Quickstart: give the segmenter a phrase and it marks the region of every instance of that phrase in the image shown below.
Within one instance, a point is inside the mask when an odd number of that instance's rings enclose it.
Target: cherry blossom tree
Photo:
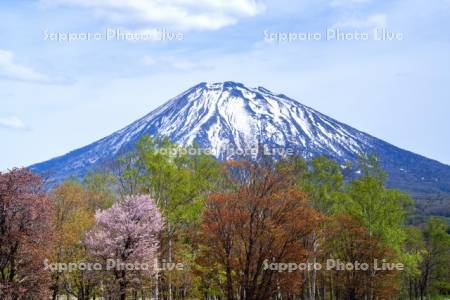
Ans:
[[[108,284],[108,289],[121,299],[126,299],[127,289],[137,286],[142,286],[143,282],[155,274],[154,263],[157,257],[159,245],[158,238],[163,226],[162,215],[154,202],[149,196],[130,196],[115,204],[111,208],[96,212],[96,223],[93,229],[86,234],[86,245],[92,258],[103,264],[102,281]]]

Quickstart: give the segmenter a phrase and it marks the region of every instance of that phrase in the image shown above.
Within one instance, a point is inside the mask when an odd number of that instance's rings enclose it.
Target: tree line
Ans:
[[[386,174],[381,170],[375,157],[364,156],[353,166],[342,166],[322,156],[308,161],[295,156],[275,161],[262,157],[257,163],[243,160],[221,162],[198,151],[183,151],[166,139],[144,137],[136,146],[136,150],[126,154],[96,173],[86,175],[83,180],[70,179],[46,192],[44,179],[24,169],[13,169],[0,174],[0,299],[7,299],[212,299],[246,300],[287,299],[323,300],[330,299],[443,299],[450,294],[450,241],[449,226],[444,220],[433,217],[418,225],[408,225],[408,216],[413,213],[413,202],[407,194],[385,187]],[[350,169],[359,170],[360,176],[350,180],[342,174]]]

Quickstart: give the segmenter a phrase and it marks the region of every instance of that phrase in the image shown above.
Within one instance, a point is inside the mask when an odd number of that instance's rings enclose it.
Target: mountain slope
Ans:
[[[377,153],[382,165],[390,175],[388,182],[390,186],[417,193],[450,193],[450,167],[441,163],[401,149],[326,116],[283,95],[275,94],[264,88],[249,88],[239,83],[231,82],[210,84],[202,83],[186,91],[132,124],[92,144],[51,160],[31,166],[32,171],[50,176],[50,181],[59,182],[70,176],[82,177],[87,172],[93,170],[114,159],[120,154],[132,149],[133,145],[144,135],[158,135],[167,136],[174,142],[185,146],[195,143],[203,149],[208,149],[220,159],[228,159],[242,154],[253,159],[264,145],[265,152],[277,155],[295,153],[307,158],[323,154],[340,162],[356,160],[360,152]]]

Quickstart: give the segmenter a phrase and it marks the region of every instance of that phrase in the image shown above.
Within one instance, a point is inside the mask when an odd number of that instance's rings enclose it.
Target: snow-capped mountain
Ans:
[[[335,120],[284,95],[274,93],[262,87],[250,88],[235,82],[200,83],[174,98],[147,115],[124,128],[92,144],[51,160],[31,166],[30,170],[49,176],[51,181],[58,182],[69,176],[81,177],[89,171],[94,170],[111,161],[121,154],[132,149],[134,144],[144,135],[169,137],[173,142],[183,146],[195,144],[203,149],[207,149],[219,159],[229,159],[240,155],[254,159],[261,153],[270,154],[277,156],[294,153],[309,158],[323,154],[340,162],[356,160],[360,153],[375,153],[390,175],[388,184],[405,190],[417,192],[450,192],[450,167],[440,163],[401,149]]]

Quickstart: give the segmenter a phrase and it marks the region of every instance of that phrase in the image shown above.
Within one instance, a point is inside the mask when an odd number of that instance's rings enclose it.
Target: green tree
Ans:
[[[339,208],[345,211],[351,215],[368,229],[369,235],[377,237],[385,244],[390,246],[396,253],[400,254],[406,238],[405,227],[405,222],[408,208],[412,203],[410,196],[397,190],[385,188],[386,175],[379,165],[375,157],[370,156],[361,159],[360,166],[362,176],[349,183],[346,190],[347,195]]]
[[[388,175],[381,169],[375,156],[362,156],[360,160],[359,169],[361,176],[348,184],[346,188],[346,196],[343,200],[342,205],[339,206],[339,210],[350,215],[362,225],[367,231],[370,239],[377,240],[379,245],[391,249],[393,254],[389,259],[407,264],[411,257],[409,253],[403,251],[406,239],[405,221],[407,213],[407,209],[412,203],[410,196],[397,190],[389,189],[384,186]],[[371,293],[367,296],[372,300],[374,291],[373,280],[369,281]],[[377,275],[373,271],[371,275],[373,278]]]
[[[336,208],[343,196],[344,178],[337,163],[325,157],[317,157],[308,162],[299,157],[295,156],[281,161],[277,165],[278,171],[288,175],[293,178],[296,186],[307,193],[312,207],[323,215],[329,216],[338,208]],[[313,263],[326,259],[323,254],[322,246],[325,242],[326,237],[323,233],[324,226],[328,219],[324,219],[321,225],[316,227],[308,238],[307,242],[307,246],[310,252],[309,262]],[[316,299],[319,278],[321,275],[323,282],[325,274],[314,269],[310,272],[305,272],[307,291],[310,299]],[[325,286],[322,281],[322,294],[325,295]]]
[[[403,261],[405,265],[405,269],[402,273],[403,281],[403,289],[402,293],[404,297],[408,296],[409,299],[416,299],[419,295],[418,281],[421,276],[420,266],[423,259],[423,255],[426,253],[424,239],[423,234],[420,228],[414,227],[406,227],[406,239],[404,247],[405,252]]]
[[[426,251],[421,266],[421,277],[419,281],[420,298],[430,295],[448,295],[450,291],[450,241],[449,226],[441,219],[433,217],[428,220],[424,230],[424,236]]]
[[[198,225],[206,197],[217,185],[220,180],[220,163],[213,157],[202,153],[198,147],[194,146],[187,148],[180,147],[172,143],[166,138],[155,138],[145,137],[138,143],[139,167],[142,171],[140,178],[141,189],[152,196],[165,217],[166,223],[162,239],[162,250],[169,263],[177,257],[189,258],[193,250],[191,240],[192,233]],[[168,277],[168,298],[172,300],[173,294],[172,279]],[[183,250],[175,253],[176,248]]]
[[[87,196],[89,199],[88,208],[93,211],[100,209],[106,209],[110,207],[117,201],[117,197],[114,191],[114,186],[115,182],[113,176],[107,173],[88,173],[84,178],[82,182],[82,186],[84,190],[88,194]]]
[[[313,207],[321,213],[328,215],[332,214],[332,210],[335,209],[338,200],[342,198],[342,189],[344,186],[344,179],[339,165],[335,162],[325,157],[317,157],[311,161],[309,171],[301,182],[301,184],[304,189],[310,196]]]

